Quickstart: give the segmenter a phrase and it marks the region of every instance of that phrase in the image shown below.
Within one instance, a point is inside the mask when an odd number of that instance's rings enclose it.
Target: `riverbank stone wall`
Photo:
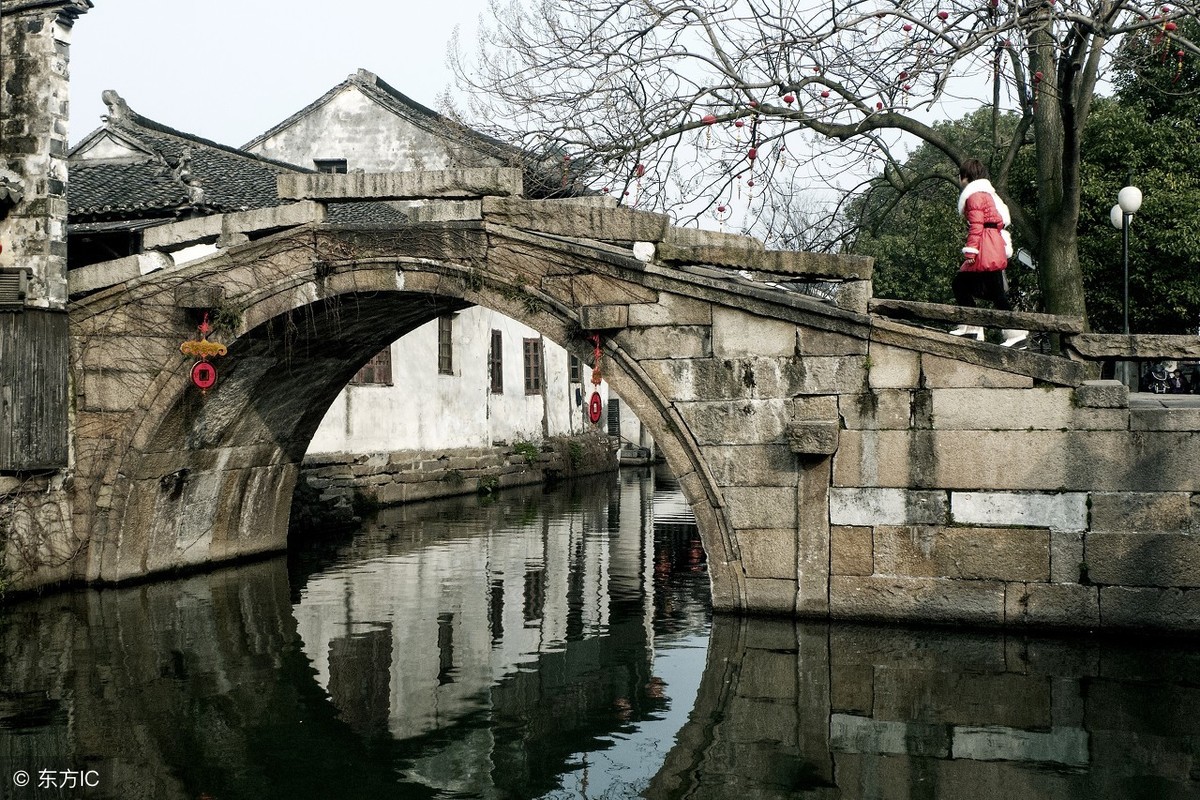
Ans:
[[[543,483],[549,480],[587,475],[616,469],[617,441],[601,435],[582,435],[569,437],[555,437],[542,442],[515,442],[489,447],[361,454],[347,453],[314,454],[305,457],[300,474],[308,504],[318,506],[313,512],[349,519],[366,509],[464,494],[489,493],[516,486]]]
[[[1200,410],[1130,402],[1128,390],[1117,381],[1088,381],[1075,388],[1038,384],[1031,378],[898,348],[872,347],[867,392],[838,396],[839,434],[829,491],[829,613],[833,618],[1069,628],[1200,629],[1200,475],[1194,467],[1200,457]]]

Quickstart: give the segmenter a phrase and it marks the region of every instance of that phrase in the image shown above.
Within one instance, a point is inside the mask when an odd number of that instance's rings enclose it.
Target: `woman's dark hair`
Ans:
[[[960,178],[965,178],[969,181],[973,181],[983,179],[988,177],[988,171],[986,166],[980,160],[972,158],[965,161],[961,165],[959,174]]]

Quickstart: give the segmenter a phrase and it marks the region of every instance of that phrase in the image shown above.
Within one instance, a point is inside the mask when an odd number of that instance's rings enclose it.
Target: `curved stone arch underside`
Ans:
[[[498,235],[479,226],[449,224],[416,231],[363,231],[304,228],[227,250],[200,262],[157,273],[89,297],[72,308],[72,338],[78,409],[76,505],[80,523],[91,532],[86,578],[96,581],[119,581],[285,547],[290,501],[301,459],[328,406],[362,364],[390,342],[439,315],[475,305],[491,308],[531,327],[580,356],[591,354],[580,323],[581,306],[639,306],[657,314],[685,340],[705,340],[711,326],[672,323],[672,306],[660,303],[663,291],[628,278],[645,267],[614,248],[591,255],[579,250]],[[708,558],[715,606],[729,609],[747,608],[746,581],[735,531],[722,492],[693,433],[682,420],[660,372],[651,376],[646,363],[662,364],[662,353],[644,354],[637,335],[604,337],[605,378],[654,435],[694,511]],[[194,337],[200,309],[208,307],[235,323],[227,357],[215,360],[221,376],[216,388],[204,397],[189,383],[187,358],[178,352],[178,343]],[[130,354],[121,392],[110,391],[102,376],[116,342]],[[677,301],[698,303],[683,292]]]

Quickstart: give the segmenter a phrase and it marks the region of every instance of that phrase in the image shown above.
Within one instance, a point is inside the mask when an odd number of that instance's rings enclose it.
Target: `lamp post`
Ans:
[[[1133,185],[1127,185],[1119,191],[1116,204],[1110,210],[1110,220],[1114,226],[1122,231],[1123,273],[1123,332],[1126,336],[1130,333],[1129,318],[1129,230],[1132,217],[1139,209],[1143,200],[1141,190]],[[1122,361],[1122,370],[1124,381],[1128,386],[1127,363]]]

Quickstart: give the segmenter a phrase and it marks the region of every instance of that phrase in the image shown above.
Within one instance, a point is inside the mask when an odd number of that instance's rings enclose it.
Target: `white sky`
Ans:
[[[437,95],[452,82],[445,55],[454,26],[459,23],[464,47],[473,47],[478,16],[487,8],[487,0],[444,0],[432,4],[396,0],[93,0],[95,7],[75,23],[71,48],[71,143],[77,142],[101,124],[103,89],[115,89],[134,111],[165,125],[228,145],[239,146],[314,100],[361,67],[371,71],[417,101],[434,108]]]

